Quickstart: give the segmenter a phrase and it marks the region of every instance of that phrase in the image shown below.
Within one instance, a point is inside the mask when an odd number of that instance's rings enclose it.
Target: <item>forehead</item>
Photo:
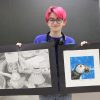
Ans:
[[[55,13],[51,13],[49,16],[49,18],[54,18],[54,19],[58,18],[56,14]]]

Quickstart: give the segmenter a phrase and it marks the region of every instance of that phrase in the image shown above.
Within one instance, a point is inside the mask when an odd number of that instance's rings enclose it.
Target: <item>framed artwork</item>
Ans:
[[[60,46],[59,47],[59,67],[60,79],[60,83],[61,93],[65,94],[67,93],[90,92],[95,92],[100,91],[100,53],[99,55],[100,49],[99,51],[100,47],[100,43],[90,43],[92,44],[87,44],[81,47],[82,46],[76,45]]]
[[[57,89],[57,78],[56,71],[55,54],[55,50],[53,46],[53,44],[47,43],[39,45],[41,44],[36,45],[30,44],[23,44],[21,48],[16,47],[15,45],[5,46],[0,46],[0,95],[35,95],[44,94],[44,95],[48,94],[52,94],[56,93]]]

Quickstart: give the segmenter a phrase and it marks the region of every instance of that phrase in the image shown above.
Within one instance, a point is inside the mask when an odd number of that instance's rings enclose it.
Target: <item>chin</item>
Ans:
[[[55,30],[51,30],[55,33],[59,32],[59,30],[57,29],[53,29]]]

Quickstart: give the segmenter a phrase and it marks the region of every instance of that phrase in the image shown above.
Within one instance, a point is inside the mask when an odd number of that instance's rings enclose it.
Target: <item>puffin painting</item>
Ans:
[[[76,79],[80,79],[81,76],[84,72],[87,73],[91,70],[90,69],[89,67],[82,64],[78,64],[74,69],[74,70],[71,71],[71,78],[72,80]]]

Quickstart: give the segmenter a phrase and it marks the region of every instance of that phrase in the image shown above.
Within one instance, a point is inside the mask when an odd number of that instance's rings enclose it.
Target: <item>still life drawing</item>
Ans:
[[[50,63],[49,65],[49,53],[48,49],[40,49],[38,50],[21,51],[13,52],[8,52],[0,53],[0,89],[19,89],[24,88],[22,89],[27,88],[39,88],[52,87],[51,82]]]

